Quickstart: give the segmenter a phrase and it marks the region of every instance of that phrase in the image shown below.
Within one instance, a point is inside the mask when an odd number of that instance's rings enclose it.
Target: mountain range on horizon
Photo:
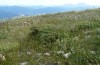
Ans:
[[[99,8],[99,6],[95,6],[89,5],[83,3],[79,3],[77,4],[70,4],[59,6],[0,6],[0,19],[9,19],[14,17],[25,16],[30,16],[42,14],[46,14],[55,13],[64,12],[73,11],[84,10],[94,8]]]

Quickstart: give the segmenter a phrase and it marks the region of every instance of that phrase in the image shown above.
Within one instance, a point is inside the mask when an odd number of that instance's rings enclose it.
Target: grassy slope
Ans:
[[[78,12],[71,12],[54,14],[42,15],[41,16],[29,17],[20,18],[12,20],[2,21],[5,23],[0,23],[0,53],[1,53],[6,57],[6,61],[2,62],[1,61],[1,65],[19,65],[19,63],[26,62],[28,62],[28,65],[49,65],[49,64],[53,65],[57,64],[58,65],[86,65],[93,64],[91,65],[100,64],[100,9],[95,9],[93,10],[89,10]],[[67,58],[66,59],[63,55],[70,52],[72,54]],[[64,51],[64,54],[57,54],[57,51]],[[45,53],[50,53],[50,56],[45,55]],[[29,55],[26,53],[30,52],[30,54]],[[56,35],[57,37],[57,38],[55,37]]]

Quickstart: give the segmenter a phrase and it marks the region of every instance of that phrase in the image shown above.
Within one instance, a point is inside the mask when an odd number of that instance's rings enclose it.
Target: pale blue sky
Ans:
[[[47,6],[52,5],[52,6],[57,5],[71,4],[83,3],[91,5],[100,5],[100,0],[0,0],[0,5],[12,5],[10,6],[14,5],[21,6],[26,6],[39,5]]]

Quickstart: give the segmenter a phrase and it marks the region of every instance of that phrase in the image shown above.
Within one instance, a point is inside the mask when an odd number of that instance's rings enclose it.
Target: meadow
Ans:
[[[6,20],[4,21],[1,20],[0,23],[0,53],[4,58],[5,56],[5,60],[3,60],[0,56],[0,65],[99,65],[100,63],[100,9],[98,8],[99,9],[95,9],[80,11],[75,11],[65,12],[53,14],[40,15],[36,16],[24,17]]]

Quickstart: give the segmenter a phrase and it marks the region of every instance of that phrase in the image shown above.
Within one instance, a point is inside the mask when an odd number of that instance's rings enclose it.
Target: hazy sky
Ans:
[[[58,5],[71,4],[83,3],[91,5],[100,5],[100,0],[0,0],[0,5],[16,5],[21,6],[19,5],[23,6],[27,6],[38,5],[48,6],[51,5],[55,6],[53,5]]]

